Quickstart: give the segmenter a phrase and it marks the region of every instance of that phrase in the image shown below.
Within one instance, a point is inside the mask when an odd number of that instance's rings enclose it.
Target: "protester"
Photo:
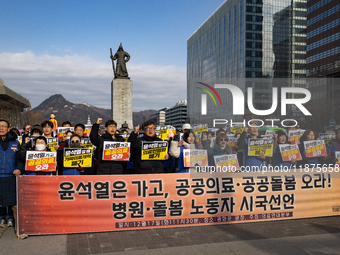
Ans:
[[[332,157],[335,158],[335,153],[336,151],[340,151],[340,128],[338,128],[335,133],[336,136],[335,139],[330,140],[330,141],[327,145],[327,151],[328,157]]]
[[[175,158],[178,158],[178,167],[177,171],[178,173],[182,173],[195,172],[195,167],[185,167],[184,164],[184,159],[183,150],[186,149],[194,150],[197,149],[201,149],[197,144],[196,140],[196,136],[192,130],[186,130],[183,135],[182,139],[180,142],[174,141],[171,143],[170,150],[170,155]]]
[[[87,138],[89,137],[84,136],[85,129],[85,125],[80,123],[78,124],[76,124],[74,128],[74,130],[75,134],[80,135],[78,136],[82,139]]]
[[[299,166],[302,166],[303,168],[307,167],[312,168],[317,168],[317,165],[320,164],[324,163],[324,160],[326,160],[327,155],[326,155],[322,157],[306,157],[306,153],[305,148],[304,141],[312,141],[317,140],[319,139],[317,133],[313,130],[309,129],[304,132],[304,133],[301,137],[299,147],[302,158],[302,160],[298,162]]]
[[[38,136],[42,135],[42,129],[40,125],[34,125],[31,130],[31,136]],[[25,139],[23,138],[22,140],[24,141]]]
[[[39,136],[34,139],[34,145],[32,148],[30,145],[30,138],[28,137],[25,138],[25,142],[24,140],[20,151],[20,160],[24,162],[26,161],[26,157],[27,151],[35,151],[44,152],[49,151],[51,150],[47,148],[47,139],[43,136]],[[32,176],[41,175],[52,175],[52,172],[40,171],[27,171],[26,169],[25,174],[26,175],[34,175]]]
[[[16,215],[17,217],[16,196],[16,177],[22,174],[23,162],[19,160],[19,155],[20,145],[17,140],[17,136],[14,132],[10,132],[10,125],[8,121],[4,119],[0,119],[0,161],[3,162],[0,166],[0,208],[12,207],[14,217],[15,231],[17,231],[17,222]],[[6,224],[6,220],[4,217],[4,213],[3,208],[0,212],[0,221],[3,226]]]
[[[25,125],[24,124],[22,135],[22,140],[26,139],[25,138],[30,136],[31,132],[31,125],[27,125],[29,124]]]
[[[90,139],[93,144],[97,147],[98,154],[98,158],[97,175],[104,175],[123,174],[126,170],[127,165],[126,161],[103,160],[103,147],[104,141],[117,142],[124,142],[124,139],[120,136],[116,134],[117,124],[114,120],[110,120],[106,121],[105,126],[106,133],[101,136],[98,135],[99,127],[103,120],[102,118],[98,118],[96,123],[92,127],[90,135]]]
[[[214,156],[226,155],[227,154],[232,154],[232,150],[229,144],[228,143],[228,137],[225,133],[221,132],[217,135],[216,140],[216,142],[213,147],[208,150],[208,157],[209,161],[208,161],[210,166],[215,166],[215,163]]]
[[[136,154],[137,173],[142,174],[164,173],[163,164],[165,159],[166,160],[170,157],[166,153],[164,160],[148,160],[142,160],[141,156],[142,152],[142,142],[145,141],[155,142],[158,141],[164,141],[156,136],[156,128],[155,123],[151,121],[147,121],[142,125],[144,133],[143,137],[138,137],[139,127],[135,127],[135,131],[131,133],[128,140],[131,144],[131,150],[134,156]]]
[[[245,128],[238,141],[237,146],[244,151],[244,165],[246,168],[251,169],[257,171],[261,170],[264,165],[265,167],[267,158],[266,158],[262,152],[259,156],[248,156],[248,142],[250,138],[260,138],[258,131],[258,127],[256,127],[256,124],[252,124],[248,127],[245,127]],[[246,134],[249,133],[249,135]]]
[[[63,167],[63,171],[62,175],[80,175],[80,172],[84,172],[84,168],[79,165],[76,167]],[[70,138],[70,143],[69,147],[72,148],[81,148],[81,137],[77,134],[73,134]]]
[[[41,125],[44,137],[49,138],[53,138],[53,123],[49,121],[44,121]]]
[[[292,159],[291,161],[283,161],[279,146],[281,144],[289,144],[291,143],[287,141],[288,139],[288,135],[281,130],[278,130],[274,135],[274,143],[273,147],[274,155],[274,166],[279,167],[279,169],[283,169],[285,168],[289,169],[293,167],[292,166],[296,164],[296,160]]]

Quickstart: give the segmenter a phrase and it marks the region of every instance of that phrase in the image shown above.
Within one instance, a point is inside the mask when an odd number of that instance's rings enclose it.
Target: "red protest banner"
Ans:
[[[301,173],[249,173],[188,174],[129,175],[113,176],[54,176],[50,177],[30,176],[18,176],[17,181],[18,207],[18,229],[19,235],[33,235],[109,231],[168,227],[251,222],[274,220],[282,220],[311,217],[340,215],[339,207],[340,203],[340,179],[339,168],[330,168],[325,172],[311,172],[307,169]]]

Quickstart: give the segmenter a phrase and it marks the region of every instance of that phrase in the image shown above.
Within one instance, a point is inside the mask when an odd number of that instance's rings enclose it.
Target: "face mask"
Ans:
[[[36,148],[38,151],[43,151],[46,147],[46,145],[42,144],[38,144],[37,143]]]
[[[73,142],[75,143],[71,143],[70,147],[73,148],[81,148],[81,146],[80,142]]]

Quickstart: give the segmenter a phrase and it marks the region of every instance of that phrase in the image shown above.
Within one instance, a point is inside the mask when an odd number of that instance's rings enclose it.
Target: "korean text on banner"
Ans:
[[[231,154],[229,155],[224,155],[214,156],[215,165],[218,170],[219,166],[222,170],[223,171],[224,169],[232,171],[238,170],[240,169],[238,161],[237,156],[236,154]]]
[[[144,160],[164,160],[166,155],[168,152],[168,142],[166,141],[162,141],[148,142],[144,141],[142,142],[141,159]]]
[[[263,221],[284,220],[313,217],[332,216],[340,215],[340,175],[338,167],[336,171],[324,173],[311,172],[305,173],[233,173],[195,174],[194,178],[191,174],[124,175],[116,176],[81,176],[54,176],[50,177],[26,176],[17,177],[18,211],[18,234],[34,235],[96,232],[193,226],[219,224],[232,224]],[[79,213],[81,207],[81,218]]]
[[[56,152],[55,146],[59,145],[58,144],[58,138],[56,137],[54,138],[45,138],[47,139],[47,143],[46,147],[52,151],[52,152]]]
[[[183,150],[184,160],[184,167],[194,167],[198,166],[201,167],[208,166],[208,163],[207,150],[195,150],[185,149]]]
[[[279,147],[280,151],[283,161],[302,160],[301,154],[300,153],[299,148],[297,144],[291,144],[293,145],[287,144],[280,144]]]
[[[63,136],[67,131],[71,131],[74,132],[74,127],[58,127],[57,131],[58,133],[58,140],[61,141],[63,140]]]
[[[91,141],[91,140],[87,138],[83,138],[82,140],[81,138],[81,147],[84,148],[93,149],[94,147],[94,146]]]
[[[92,165],[92,149],[88,149],[82,148],[83,149],[75,148],[64,148],[64,167],[91,167]]]
[[[31,151],[27,151],[26,156],[26,162],[25,169],[28,171],[38,171],[51,172],[55,172],[56,152],[47,152]]]
[[[260,156],[261,152],[262,153],[267,157],[272,157],[273,155],[273,139],[266,139],[250,138],[248,142],[248,156]]]
[[[112,160],[117,161],[115,160],[124,161],[128,161],[129,159],[128,153],[130,152],[130,143],[128,142],[116,142],[104,141],[103,148],[103,160]]]
[[[328,144],[332,139],[336,138],[336,135],[335,134],[321,133],[319,135],[319,139],[322,140],[324,140],[325,144]]]
[[[302,136],[305,131],[306,130],[290,130],[288,134],[288,139],[291,144],[300,144],[300,140],[299,142],[301,136]]]
[[[233,132],[234,134],[241,133],[239,134],[243,133],[243,132],[245,128],[244,126],[237,126],[232,128],[231,127],[231,132]]]
[[[306,153],[306,157],[318,157],[325,156],[326,154],[326,150],[324,140],[316,140],[312,141],[304,141],[304,144]]]

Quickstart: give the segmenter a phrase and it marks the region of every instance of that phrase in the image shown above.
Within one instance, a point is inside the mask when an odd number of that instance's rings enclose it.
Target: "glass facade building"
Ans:
[[[307,78],[315,78],[313,79],[308,79],[307,86],[311,93],[312,97],[308,106],[312,111],[314,115],[320,119],[324,118],[324,125],[329,125],[330,119],[334,119],[338,125],[340,122],[340,118],[337,113],[340,107],[340,0],[308,0],[307,5],[307,35],[306,72]]]
[[[272,87],[261,83],[247,81],[254,78],[270,79],[277,78],[306,78],[306,48],[307,0],[227,0],[187,39],[187,95],[189,116],[192,123],[207,123],[211,125],[214,118],[223,116],[227,118],[233,117],[230,112],[219,112],[215,109],[210,115],[208,110],[214,108],[214,101],[207,99],[208,112],[206,116],[200,116],[201,106],[201,95],[206,93],[201,89],[197,89],[199,81],[214,87],[214,84],[237,84],[244,92],[248,86],[253,88],[253,98],[254,106],[258,109],[268,109],[271,105],[271,99]],[[216,90],[225,104],[232,105],[232,95],[225,90]],[[241,78],[245,82],[239,82]],[[244,118],[240,115],[239,119]]]
[[[340,72],[340,0],[308,0],[307,23],[307,77],[326,77]]]

